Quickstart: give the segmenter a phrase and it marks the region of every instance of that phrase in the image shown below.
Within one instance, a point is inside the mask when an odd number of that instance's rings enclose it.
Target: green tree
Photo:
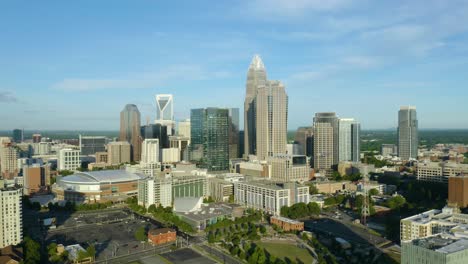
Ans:
[[[317,194],[319,193],[318,189],[315,184],[308,184],[309,188],[309,194],[312,195]]]
[[[216,241],[215,236],[211,231],[208,236],[208,242],[211,243],[215,243]]]
[[[374,196],[379,194],[379,191],[377,189],[373,188],[370,190],[369,189],[369,194],[370,196]]]
[[[265,226],[263,225],[261,225],[260,228],[260,232],[263,234],[265,234],[267,231]]]
[[[311,202],[307,205],[308,209],[309,215],[319,215],[321,211],[320,207],[317,203],[313,202]]]
[[[58,172],[58,174],[64,177],[70,175],[74,174],[74,172],[69,170],[62,170]]]
[[[40,244],[29,237],[25,237],[24,240],[23,244],[24,256],[24,264],[39,264],[41,260],[40,249]]]
[[[88,256],[94,259],[94,258],[96,254],[96,250],[94,245],[91,245],[87,247],[86,251]]]
[[[146,241],[147,239],[147,235],[144,227],[140,227],[136,230],[135,234],[135,238],[139,241]]]

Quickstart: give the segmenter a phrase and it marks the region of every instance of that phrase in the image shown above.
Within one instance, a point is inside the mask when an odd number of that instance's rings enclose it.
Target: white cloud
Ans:
[[[0,91],[0,103],[14,103],[18,102],[18,100],[16,96],[12,93],[8,91]]]
[[[213,79],[221,79],[230,77],[231,73],[224,71],[211,71],[206,69],[199,65],[175,65],[158,71],[135,74],[126,77],[106,78],[66,78],[52,85],[51,88],[56,90],[71,91],[89,91],[105,89],[140,89],[155,88],[153,87],[164,85],[172,81],[181,81],[188,80],[199,81]]]
[[[338,10],[344,8],[348,6],[355,1],[349,0],[252,0],[254,1],[249,1],[246,7],[251,14],[255,16],[274,16],[270,18],[292,17],[296,17],[303,16],[311,12],[322,12]],[[267,19],[270,17],[260,17]]]

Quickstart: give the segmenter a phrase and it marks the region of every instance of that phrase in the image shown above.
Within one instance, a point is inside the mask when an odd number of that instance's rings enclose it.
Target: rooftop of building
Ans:
[[[256,179],[258,180],[250,181],[239,182],[237,183],[243,184],[250,185],[258,187],[272,189],[277,190],[281,190],[288,189],[293,186],[298,187],[308,187],[294,182],[278,182],[267,180],[262,180]]]
[[[76,260],[80,251],[86,251],[81,245],[77,244],[73,245],[70,245],[65,247],[65,249],[68,253],[69,255],[69,259],[74,260]]]
[[[291,224],[301,224],[302,222],[294,220],[289,218],[278,216],[273,216],[270,218],[279,220],[283,222],[285,222]]]
[[[454,208],[447,206],[442,209],[443,210],[434,209],[412,216],[402,219],[402,221],[410,221],[414,223],[425,224],[436,221],[440,223],[445,223],[443,225],[457,227],[455,226],[462,227],[468,229],[468,225],[463,223],[468,222],[468,214],[461,214],[457,208]],[[464,231],[460,229],[459,231]]]
[[[123,182],[136,181],[145,178],[144,174],[136,173],[132,173],[125,170],[103,170],[101,171],[79,172],[72,175],[63,177],[59,180],[60,182],[69,183],[94,184],[98,183],[102,184],[107,183],[116,183]]]
[[[148,235],[154,235],[152,236],[163,234],[171,233],[175,233],[176,231],[174,229],[168,228],[161,228],[157,229],[153,229],[148,231]]]
[[[440,234],[438,235],[432,236],[424,238],[412,240],[410,243],[416,246],[424,248],[445,254],[449,254],[454,253],[459,251],[468,250],[468,239],[464,238],[458,238],[454,236],[447,234]]]
[[[176,212],[176,215],[177,214],[193,221],[202,221],[210,219],[215,217],[226,216],[231,215],[234,207],[232,205],[221,203],[211,203],[209,204],[201,204],[200,208],[194,211],[190,212]]]

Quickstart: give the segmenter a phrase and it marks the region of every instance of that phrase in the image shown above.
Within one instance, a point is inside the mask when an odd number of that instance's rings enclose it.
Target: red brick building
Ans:
[[[172,229],[168,228],[163,228],[159,229],[154,229],[149,231],[148,234],[148,241],[155,245],[159,245],[174,242],[176,241],[176,231]]]
[[[275,216],[270,217],[270,224],[275,225],[279,227],[283,230],[287,232],[292,231],[303,231],[304,229],[304,223],[302,222],[293,220],[288,218]]]

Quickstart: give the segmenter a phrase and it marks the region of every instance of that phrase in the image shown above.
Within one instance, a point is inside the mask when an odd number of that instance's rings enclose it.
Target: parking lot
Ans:
[[[62,227],[54,230],[49,230],[46,237],[46,245],[53,242],[65,245],[80,244],[85,248],[91,244],[95,245],[97,254],[96,256],[97,260],[101,260],[147,250],[153,247],[151,244],[141,242],[136,240],[134,236],[135,232],[138,228],[143,227],[147,230],[159,227],[154,224],[140,219],[134,219],[131,215],[123,211],[101,212],[98,213],[74,214],[68,219],[64,219]]]
[[[78,226],[82,225],[93,224],[114,222],[119,221],[131,219],[134,217],[130,214],[122,210],[112,210],[110,211],[100,211],[82,212],[78,212],[71,214],[61,212],[57,212],[55,216],[57,220],[57,227],[61,227],[65,228]]]
[[[189,248],[184,248],[179,250],[162,254],[160,255],[163,257],[171,262],[171,263],[176,264],[216,264],[216,262],[200,254]]]

